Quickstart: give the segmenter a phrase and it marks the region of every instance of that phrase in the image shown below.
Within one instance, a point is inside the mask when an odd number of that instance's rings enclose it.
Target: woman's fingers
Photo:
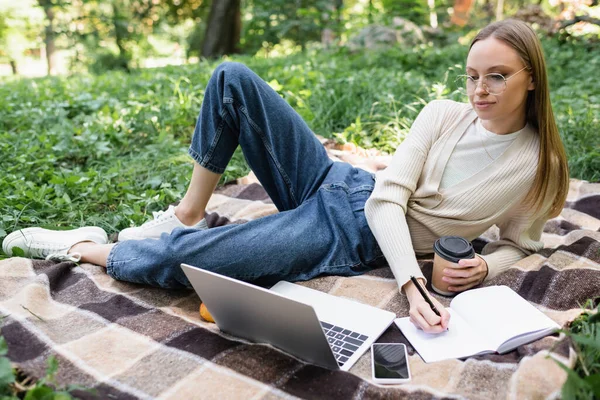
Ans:
[[[417,305],[417,310],[418,310],[420,314],[426,321],[429,325],[437,325],[441,322],[441,317],[435,314],[435,313],[429,305],[425,302],[422,302]]]
[[[422,314],[416,313],[411,315],[411,321],[416,327],[421,329],[425,332],[430,333],[440,333],[446,330],[442,326],[438,324],[434,325],[429,324]]]
[[[449,291],[458,292],[464,291],[478,285],[480,283],[479,281],[475,281],[475,282],[462,285],[449,286],[448,289]]]
[[[476,282],[479,282],[483,276],[480,272],[479,274],[475,275],[465,278],[451,278],[443,277],[442,280],[451,284],[452,285],[464,285]]]
[[[478,257],[471,259],[461,259],[458,264],[452,265],[448,268],[444,269],[444,275],[442,278],[443,282],[448,282],[451,286],[447,287],[449,291],[458,292],[471,288],[477,285],[485,278],[486,268],[482,259]]]
[[[413,315],[409,315],[409,319],[412,324],[418,327],[419,327],[415,320],[412,316]]]
[[[439,302],[435,301],[436,308],[440,311],[441,317],[435,314],[429,305],[423,301],[415,305],[415,307],[411,308],[410,315],[410,321],[419,328],[428,333],[440,333],[446,330],[449,320],[449,314]]]
[[[416,315],[411,315],[411,321],[416,327],[425,331],[429,328],[429,324],[424,320],[422,316],[418,315],[414,314]]]
[[[451,317],[449,312],[448,311],[439,301],[434,298],[432,298],[432,300],[437,308],[441,315],[441,320],[440,324],[444,330],[448,329],[449,322]]]
[[[473,278],[461,280],[456,280],[455,282],[451,282],[451,286],[448,286],[448,290],[454,292],[459,292],[471,288],[480,284],[483,279],[483,274],[481,274],[473,277]]]
[[[458,277],[467,278],[475,274],[480,273],[484,270],[481,259],[475,258],[476,259],[460,260],[459,264],[451,264],[443,270],[443,275],[450,277]]]
[[[462,267],[472,267],[481,265],[482,259],[478,257],[473,257],[475,258],[467,259],[463,259],[459,260],[458,265]]]
[[[409,314],[411,323],[417,327],[428,333],[440,333],[446,331],[450,320],[450,314],[440,302],[432,296],[428,296],[432,301],[440,315],[436,314],[428,302],[418,292],[410,290],[407,294],[410,305],[410,309]]]
[[[443,271],[444,276],[447,277],[457,277],[466,278],[471,276],[476,270],[476,268],[472,267],[462,267],[453,265],[451,268],[445,268]]]

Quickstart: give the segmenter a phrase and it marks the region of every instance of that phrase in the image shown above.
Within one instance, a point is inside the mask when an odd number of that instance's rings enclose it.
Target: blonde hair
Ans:
[[[493,23],[482,29],[476,36],[471,44],[470,48],[478,41],[493,37],[512,47],[519,55],[529,69],[536,87],[528,93],[526,115],[528,123],[536,129],[540,137],[539,159],[536,173],[532,187],[525,198],[525,202],[538,213],[544,206],[546,197],[553,196],[549,209],[544,211],[548,218],[558,216],[562,210],[567,196],[569,185],[569,174],[566,153],[558,131],[551,105],[545,59],[540,42],[532,28],[527,24],[518,20],[509,19]]]

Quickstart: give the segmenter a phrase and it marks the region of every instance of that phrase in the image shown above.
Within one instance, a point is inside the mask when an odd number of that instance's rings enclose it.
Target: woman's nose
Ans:
[[[479,96],[485,94],[489,94],[483,80],[481,80],[476,82],[475,93],[475,94]]]

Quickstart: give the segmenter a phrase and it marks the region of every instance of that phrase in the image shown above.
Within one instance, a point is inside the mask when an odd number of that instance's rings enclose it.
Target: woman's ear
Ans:
[[[529,79],[530,80],[528,86],[528,91],[532,91],[536,89],[535,88],[536,86],[532,76],[530,76]]]

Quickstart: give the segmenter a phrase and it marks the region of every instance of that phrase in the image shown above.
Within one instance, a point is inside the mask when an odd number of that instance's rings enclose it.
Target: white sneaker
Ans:
[[[150,239],[159,239],[162,233],[170,234],[175,228],[208,229],[207,221],[204,218],[194,226],[188,226],[182,223],[175,214],[175,207],[171,205],[166,211],[153,212],[154,219],[146,222],[138,227],[127,228],[121,231],[118,236],[118,241]]]
[[[56,260],[62,260],[79,261],[81,256],[78,254],[67,254],[68,250],[77,243],[85,241],[91,241],[100,244],[104,244],[108,243],[108,238],[106,233],[101,227],[84,227],[72,230],[58,231],[35,227],[23,229],[13,232],[6,237],[3,242],[2,247],[3,252],[9,256],[13,256],[14,247],[22,250],[25,257],[34,258],[42,258]]]

